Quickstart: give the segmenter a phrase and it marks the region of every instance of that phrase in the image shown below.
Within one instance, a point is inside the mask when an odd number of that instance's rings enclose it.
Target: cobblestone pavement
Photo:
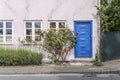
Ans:
[[[119,76],[120,72],[120,60],[113,60],[115,61],[112,61],[104,62],[103,65],[104,66],[98,67],[91,65],[78,66],[77,64],[77,66],[73,65],[75,66],[71,65],[62,65],[60,66],[52,64],[46,64],[38,66],[32,65],[34,66],[0,66],[0,74],[52,74],[67,73],[72,73],[87,74],[99,74],[98,76],[102,76],[100,74],[118,74]],[[91,75],[87,75],[89,76]]]

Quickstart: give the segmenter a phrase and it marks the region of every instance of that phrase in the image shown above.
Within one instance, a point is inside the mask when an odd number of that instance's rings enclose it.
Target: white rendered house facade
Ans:
[[[67,27],[74,31],[74,35],[76,35],[76,32],[79,32],[79,38],[78,45],[77,43],[72,51],[71,51],[69,57],[68,55],[68,60],[94,60],[95,58],[96,51],[97,47],[97,37],[98,33],[99,21],[97,13],[97,10],[95,6],[98,6],[99,4],[99,0],[0,0],[0,44],[4,46],[5,45],[19,46],[19,42],[18,39],[22,40],[28,38],[26,39],[31,39],[34,41],[39,41],[40,39],[39,34],[38,36],[37,31],[42,30],[51,29],[58,30]]]

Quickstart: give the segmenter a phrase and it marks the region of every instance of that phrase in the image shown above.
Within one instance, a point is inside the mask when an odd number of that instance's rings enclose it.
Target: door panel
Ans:
[[[75,46],[75,58],[86,57],[92,57],[92,39],[91,34],[92,36],[92,30],[91,32],[92,28],[92,23],[90,22],[83,22],[77,21],[75,22],[74,23],[74,34],[77,38]]]

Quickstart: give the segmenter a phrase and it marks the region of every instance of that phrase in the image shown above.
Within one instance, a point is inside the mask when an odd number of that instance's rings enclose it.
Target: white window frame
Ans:
[[[26,28],[27,30],[26,26],[26,22],[31,22],[32,24],[32,28],[29,29],[32,29],[32,34],[29,36],[32,36],[32,41],[35,41],[35,35],[36,37],[35,31],[36,27],[35,29],[35,22],[40,22],[41,26],[40,24],[40,28],[36,28],[42,30],[42,21],[40,20],[24,20],[24,38],[26,39],[27,34],[26,33]],[[38,36],[39,36],[39,35],[38,34]]]
[[[55,28],[57,32],[60,28],[59,28],[59,23],[61,22],[61,23],[64,22],[65,23],[65,28],[63,28],[63,29],[66,29],[67,26],[66,24],[67,24],[67,21],[66,20],[50,20],[48,22],[49,29],[52,29],[50,28],[50,24],[51,22],[55,22],[56,23],[56,28]],[[62,28],[61,29],[62,29]]]
[[[3,24],[3,28],[0,28],[1,29],[3,29],[3,35],[0,35],[1,36],[3,36],[3,42],[0,42],[0,44],[13,44],[13,28],[14,30],[13,21],[11,20],[0,20],[0,22],[4,23]],[[12,24],[12,28],[6,28],[6,22],[11,22]],[[6,34],[6,29],[11,29],[12,30],[12,34],[10,35]],[[7,41],[6,36],[11,36],[12,38],[11,42],[7,42],[6,39]]]

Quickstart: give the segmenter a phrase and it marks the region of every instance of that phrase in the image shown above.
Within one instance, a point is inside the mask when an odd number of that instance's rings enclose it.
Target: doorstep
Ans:
[[[81,66],[90,66],[94,64],[91,62],[85,62],[81,61],[83,62],[70,62],[70,65],[73,65],[78,66],[76,65]]]
[[[89,66],[93,65],[92,61],[87,61],[89,60],[85,61],[87,60],[79,60],[73,59],[75,60],[72,60],[69,62],[71,66],[72,65],[78,66],[76,65],[80,66],[84,66],[89,65]]]

